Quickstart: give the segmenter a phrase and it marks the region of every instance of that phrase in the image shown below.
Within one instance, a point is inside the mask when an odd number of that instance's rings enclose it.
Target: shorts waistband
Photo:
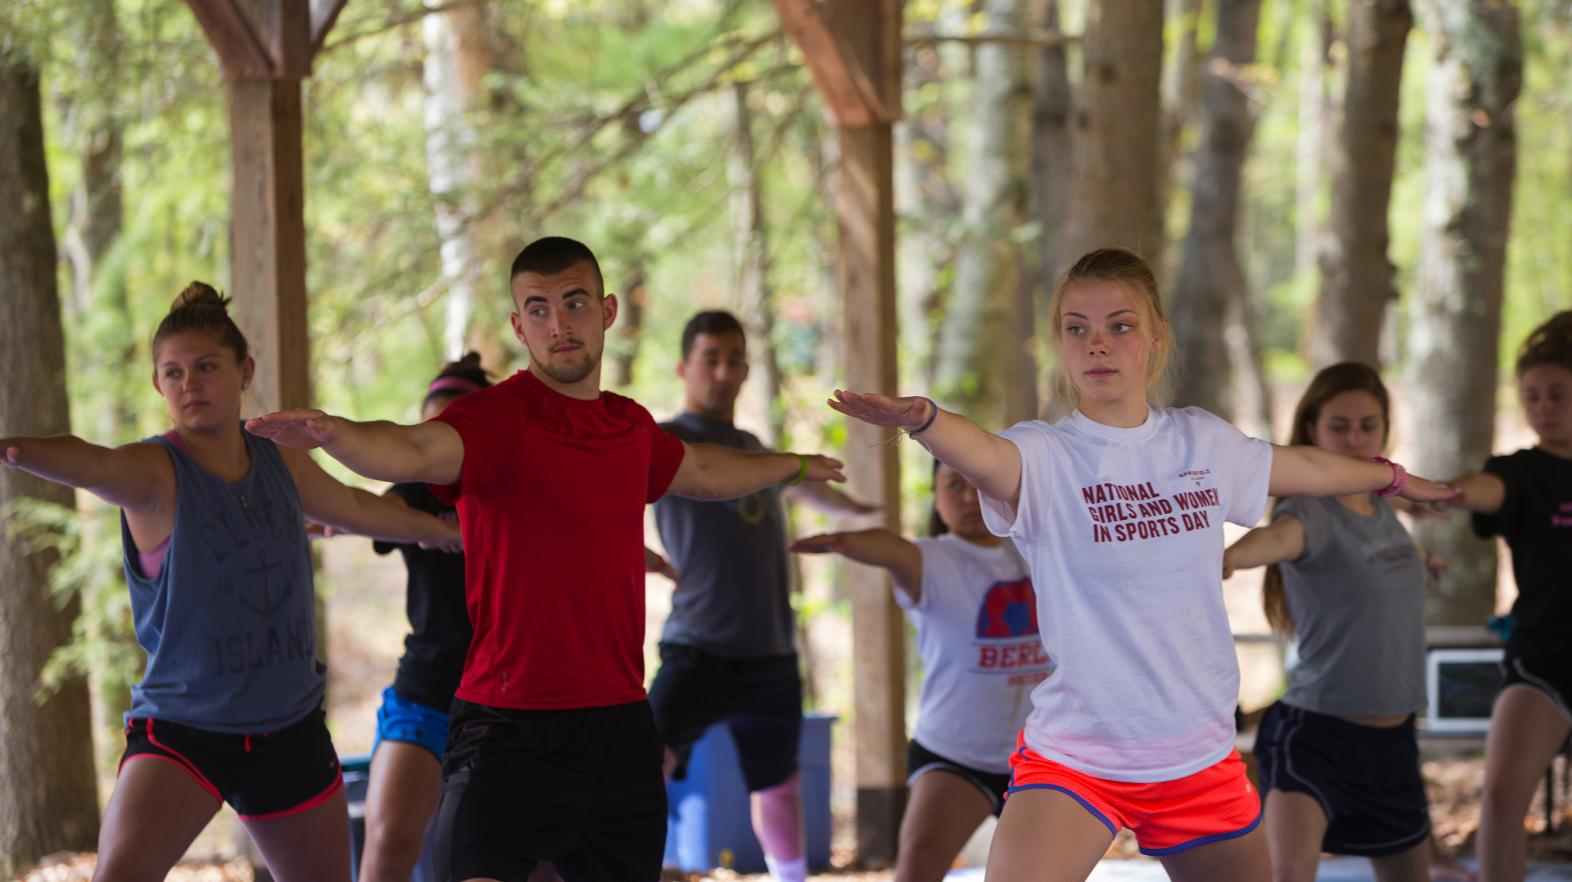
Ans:
[[[1367,725],[1351,721],[1342,717],[1296,707],[1279,701],[1278,706],[1294,721],[1308,723],[1322,729],[1365,739],[1412,739],[1416,733],[1416,715],[1410,713],[1405,720],[1397,725],[1388,727]]]

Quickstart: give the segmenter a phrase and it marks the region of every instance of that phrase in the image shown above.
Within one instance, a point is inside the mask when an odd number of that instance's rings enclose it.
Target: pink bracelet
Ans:
[[[1395,496],[1401,493],[1407,483],[1408,475],[1403,466],[1384,457],[1378,456],[1372,458],[1372,462],[1387,464],[1392,470],[1393,478],[1391,483],[1386,487],[1375,491],[1378,496],[1385,497]]]

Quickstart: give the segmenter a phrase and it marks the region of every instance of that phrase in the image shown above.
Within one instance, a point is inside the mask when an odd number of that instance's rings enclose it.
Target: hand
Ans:
[[[842,470],[845,466],[840,461],[826,456],[814,454],[799,454],[806,465],[806,472],[802,480],[806,482],[823,482],[827,481],[842,482],[846,480]]]
[[[0,439],[0,467],[11,468],[20,468],[20,461],[22,453],[19,445],[15,442],[5,439]]]
[[[314,409],[302,409],[272,413],[245,421],[245,428],[250,433],[271,440],[281,446],[297,449],[313,449],[331,443],[336,436],[339,419]]]
[[[344,534],[342,531],[330,525],[314,521],[307,520],[305,526],[308,538],[313,539],[325,539]]]
[[[821,534],[798,539],[791,543],[787,550],[796,553],[808,554],[839,553],[844,552],[844,542],[840,534]]]
[[[833,410],[870,424],[911,430],[921,428],[931,415],[928,402],[920,397],[891,398],[884,395],[852,392],[837,389],[827,403]]]
[[[645,557],[645,568],[647,573],[657,573],[666,577],[680,588],[679,575],[671,563],[660,554],[646,547],[644,551]]]
[[[1420,549],[1426,570],[1431,578],[1438,580],[1449,568],[1449,563],[1446,558]]]
[[[441,519],[442,528],[439,532],[425,539],[418,543],[422,549],[442,551],[448,553],[463,553],[461,528],[445,518]]]
[[[1231,578],[1235,571],[1235,566],[1230,556],[1225,551],[1222,567],[1222,578],[1225,580]]]
[[[1401,498],[1417,503],[1447,504],[1456,500],[1461,494],[1461,490],[1455,486],[1436,482],[1410,475],[1399,494]]]

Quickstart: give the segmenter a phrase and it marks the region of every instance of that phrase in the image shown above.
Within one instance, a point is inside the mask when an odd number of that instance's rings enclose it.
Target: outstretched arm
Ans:
[[[919,547],[909,540],[885,529],[870,529],[861,531],[824,534],[800,539],[792,543],[790,550],[799,553],[837,553],[857,562],[884,568],[890,573],[896,588],[906,595],[913,605],[921,601],[922,559]]]
[[[1268,490],[1270,496],[1287,497],[1297,496],[1316,497],[1339,496],[1379,491],[1392,486],[1398,474],[1390,463],[1363,460],[1310,446],[1274,446]],[[1414,502],[1426,503],[1447,501],[1455,497],[1457,491],[1448,485],[1410,475],[1398,482],[1397,495]]]
[[[983,494],[1013,507],[1018,506],[1022,469],[1019,450],[1013,443],[995,434],[985,431],[964,417],[939,408],[927,399],[919,397],[890,398],[885,396],[836,390],[827,404],[836,411],[874,425],[899,428],[907,432],[942,462],[961,474]]]
[[[392,542],[414,544],[455,552],[462,550],[459,527],[455,524],[410,507],[399,498],[378,496],[361,489],[348,487],[327,473],[305,452],[281,448],[296,484],[306,516],[339,532],[355,534]]]
[[[1476,513],[1490,515],[1499,513],[1505,501],[1506,491],[1505,483],[1499,476],[1486,472],[1472,472],[1455,479],[1451,482],[1459,491],[1457,497],[1450,501],[1451,505]]]
[[[414,425],[403,425],[385,421],[358,422],[312,410],[294,410],[273,413],[246,421],[246,430],[284,447],[302,450],[320,448],[358,474],[366,477],[395,483],[422,482],[440,485],[452,484],[459,480],[464,459],[464,445],[457,431],[442,421],[430,420]]]
[[[153,508],[166,497],[172,500],[174,484],[173,468],[166,452],[154,444],[138,442],[111,449],[92,444],[71,435],[0,438],[0,465],[21,470],[53,482],[87,491],[110,504],[130,510]]]
[[[672,494],[702,500],[713,500],[737,498],[772,485],[798,480],[815,481],[844,481],[841,462],[824,456],[766,452],[747,452],[712,444],[684,442],[685,455],[667,491]]]
[[[1305,536],[1303,525],[1299,518],[1292,515],[1285,514],[1278,517],[1269,525],[1253,529],[1227,549],[1224,554],[1223,573],[1224,578],[1230,577],[1234,571],[1279,563],[1297,558],[1303,553]]]
[[[827,483],[805,483],[786,488],[784,495],[793,502],[807,504],[821,513],[840,516],[857,516],[874,514],[880,510],[878,506],[856,500]]]

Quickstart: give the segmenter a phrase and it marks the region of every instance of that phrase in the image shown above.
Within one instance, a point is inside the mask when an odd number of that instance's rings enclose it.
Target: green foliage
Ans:
[[[59,558],[49,572],[48,591],[58,608],[64,609],[73,599],[80,603],[79,612],[72,626],[72,640],[55,651],[43,670],[38,698],[40,703],[48,699],[64,681],[91,675],[100,691],[118,694],[127,692],[140,675],[144,656],[134,640],[129,597],[122,575],[116,510],[98,505],[88,512],[26,497],[17,499],[0,512],[0,523],[7,524],[7,537],[32,552],[53,551]]]

